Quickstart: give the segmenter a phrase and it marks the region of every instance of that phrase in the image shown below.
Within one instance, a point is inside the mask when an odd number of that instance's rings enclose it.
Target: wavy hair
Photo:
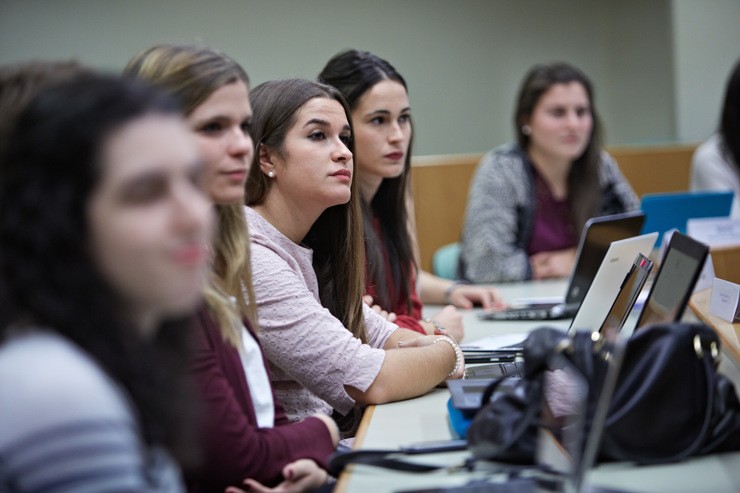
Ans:
[[[99,75],[89,75],[63,82],[40,93],[17,118],[3,160],[3,171],[0,175],[0,277],[0,337],[8,337],[13,327],[46,327],[61,334],[82,348],[117,382],[126,389],[138,413],[145,442],[163,444],[186,468],[197,460],[196,440],[192,432],[193,398],[184,379],[187,356],[185,321],[165,321],[152,340],[145,340],[120,308],[120,299],[97,268],[88,248],[90,235],[87,213],[90,199],[101,178],[101,152],[109,138],[125,124],[151,114],[181,115],[178,104],[164,93],[140,82]]]
[[[216,205],[218,220],[218,233],[212,246],[214,251],[214,264],[212,282],[204,289],[204,299],[217,320],[223,337],[235,347],[239,347],[241,324],[240,317],[249,320],[254,331],[258,330],[257,317],[252,279],[248,228],[242,203]],[[123,73],[146,80],[163,88],[179,100],[183,106],[186,115],[190,114],[216,91],[226,85],[240,80],[249,86],[248,75],[241,66],[224,53],[207,47],[191,45],[158,45],[149,48],[134,56],[125,68]],[[231,297],[237,301],[238,314],[234,313]]]
[[[360,200],[356,177],[353,173],[350,199],[347,203],[330,207],[324,211],[312,226],[302,243],[313,250],[313,267],[317,276],[321,303],[356,337],[367,343],[366,330],[362,310],[362,297],[364,290],[364,247]],[[259,161],[260,145],[284,155],[285,136],[295,122],[296,114],[309,100],[316,98],[329,98],[340,103],[351,126],[351,116],[349,108],[341,93],[335,88],[317,82],[301,79],[288,79],[263,83],[254,88],[251,94],[253,113],[253,139],[255,143],[255,152],[247,183],[247,204],[253,206],[263,203],[270,190],[272,182],[260,170]],[[350,142],[350,151],[354,152],[354,144]]]
[[[388,278],[383,251],[387,251],[390,259],[390,276],[393,286],[398,286],[402,297],[406,300],[407,308],[411,311],[411,294],[415,287],[411,285],[411,270],[417,268],[413,250],[413,243],[409,229],[407,201],[410,191],[410,182],[411,150],[413,143],[413,121],[412,124],[412,135],[404,165],[404,171],[397,177],[383,179],[375,195],[369,203],[362,199],[368,283],[374,285],[378,304],[390,310],[396,304],[390,298]],[[348,50],[337,54],[329,60],[318,77],[319,81],[337,88],[345,97],[351,110],[355,110],[364,94],[381,81],[390,80],[400,83],[408,92],[405,80],[390,63],[366,51]],[[373,214],[378,219],[383,230],[382,240],[377,233],[372,223]]]
[[[530,137],[521,130],[530,117],[543,94],[556,84],[579,83],[586,91],[593,123],[592,131],[587,145],[581,156],[574,160],[568,178],[568,203],[576,237],[580,235],[586,221],[598,213],[601,198],[599,182],[599,173],[601,146],[601,124],[594,103],[594,92],[592,83],[583,72],[574,66],[563,62],[535,65],[526,75],[520,87],[514,117],[515,134],[521,150],[528,151],[531,141]]]

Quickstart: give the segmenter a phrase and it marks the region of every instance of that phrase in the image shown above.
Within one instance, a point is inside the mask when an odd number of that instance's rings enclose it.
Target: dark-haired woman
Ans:
[[[731,190],[735,192],[731,215],[736,218],[740,218],[740,60],[735,66],[728,80],[723,104],[721,117],[718,131],[696,149],[692,159],[690,186],[692,190]]]
[[[422,302],[453,304],[467,308],[478,302],[488,309],[494,306],[498,296],[495,290],[478,286],[471,286],[439,278],[418,269],[414,258],[415,236],[410,229],[408,203],[413,126],[406,82],[390,63],[368,52],[355,50],[348,50],[337,54],[330,60],[319,75],[319,80],[340,90],[346,99],[352,112],[355,148],[355,163],[358,167],[365,233],[366,266],[367,270],[366,292],[377,306],[396,315],[395,321],[399,326],[430,334],[442,328],[459,341],[463,335],[462,317],[453,306],[448,306],[430,319],[422,319]],[[419,278],[421,297],[417,294],[417,273]]]
[[[299,419],[317,412],[342,415],[347,430],[353,429],[356,405],[383,403],[422,395],[447,378],[463,377],[464,359],[457,343],[448,336],[425,336],[396,326],[371,310],[362,300],[363,288],[364,253],[359,191],[352,158],[352,132],[350,112],[341,94],[331,86],[300,79],[266,82],[252,90],[253,133],[256,149],[247,185],[248,219],[250,224],[254,285],[265,350],[272,365],[272,379],[278,395],[291,419]]]
[[[140,83],[101,76],[85,76],[42,91],[15,120],[0,175],[0,327],[0,491],[183,491],[178,465],[191,466],[198,457],[191,414],[193,399],[183,382],[187,325],[177,321],[190,316],[198,303],[208,270],[208,245],[213,222],[209,203],[200,186],[202,165],[179,108],[168,96]]]
[[[461,273],[466,280],[478,283],[566,277],[572,269],[577,242],[586,221],[591,217],[635,210],[638,206],[637,197],[619,170],[617,164],[600,146],[600,126],[594,103],[592,83],[580,70],[566,62],[534,66],[526,76],[520,89],[514,117],[517,142],[490,151],[481,160],[470,188],[462,238]]]

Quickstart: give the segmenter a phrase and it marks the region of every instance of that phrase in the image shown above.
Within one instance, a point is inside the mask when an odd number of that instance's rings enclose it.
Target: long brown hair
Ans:
[[[531,116],[542,95],[554,85],[577,82],[584,88],[588,96],[593,125],[589,141],[582,155],[573,161],[568,178],[568,203],[575,235],[579,236],[587,220],[598,214],[601,198],[601,190],[599,186],[599,171],[601,147],[601,125],[594,103],[594,93],[592,84],[585,74],[577,68],[567,63],[558,62],[556,63],[536,65],[532,67],[525,77],[520,88],[514,116],[515,132],[519,146],[526,152],[530,145],[530,136],[524,133],[522,128]]]
[[[369,282],[374,286],[378,304],[389,310],[393,309],[395,301],[390,299],[385,259],[382,253],[384,249],[389,252],[391,285],[398,287],[401,296],[406,300],[407,309],[411,312],[411,294],[416,288],[411,283],[411,271],[416,268],[409,223],[407,201],[410,191],[411,150],[413,143],[413,127],[412,134],[406,154],[403,173],[397,177],[383,179],[373,199],[368,203],[362,200],[365,235],[365,249]],[[407,90],[406,81],[390,63],[366,51],[348,50],[339,53],[330,59],[318,77],[320,82],[328,84],[340,90],[347,100],[351,110],[355,109],[363,95],[383,80],[392,80],[399,83]],[[383,232],[382,239],[376,234],[372,224],[372,213],[381,223]]]
[[[336,205],[325,210],[312,226],[302,243],[313,250],[313,267],[317,276],[321,303],[356,337],[367,343],[366,331],[362,310],[362,297],[364,290],[364,248],[360,196],[356,178],[353,173],[350,200],[345,204]],[[332,87],[312,81],[301,79],[288,79],[263,83],[254,88],[251,93],[251,102],[253,110],[253,139],[255,143],[255,152],[246,187],[247,204],[253,206],[263,203],[270,190],[272,182],[261,172],[259,164],[260,145],[283,154],[286,135],[295,122],[295,114],[310,100],[316,98],[328,98],[340,102],[351,127],[351,115],[348,105],[339,91]],[[354,152],[354,144],[349,142],[350,151]]]
[[[215,205],[218,215],[218,233],[213,243],[214,257],[213,276],[211,282],[204,290],[204,299],[219,323],[223,336],[235,346],[239,345],[241,324],[239,317],[249,320],[254,330],[258,329],[252,277],[247,224],[242,204]],[[188,45],[157,45],[138,53],[126,66],[124,73],[149,81],[164,88],[180,100],[186,115],[191,113],[218,89],[233,82],[242,81],[248,86],[249,78],[241,66],[225,54],[207,47]],[[238,316],[234,311],[231,298],[235,298],[238,309]]]

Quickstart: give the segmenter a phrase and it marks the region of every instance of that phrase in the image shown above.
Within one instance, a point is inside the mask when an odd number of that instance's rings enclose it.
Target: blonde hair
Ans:
[[[240,345],[242,320],[247,319],[254,331],[258,330],[256,307],[252,279],[248,229],[243,204],[216,205],[218,217],[218,233],[212,245],[214,257],[211,281],[205,288],[203,293],[205,301],[219,325],[223,337],[235,347]],[[222,86],[241,80],[248,86],[250,80],[242,67],[225,54],[207,47],[188,45],[157,45],[141,52],[132,58],[124,70],[124,74],[143,79],[163,88],[178,98],[186,115],[190,114],[212,94]]]

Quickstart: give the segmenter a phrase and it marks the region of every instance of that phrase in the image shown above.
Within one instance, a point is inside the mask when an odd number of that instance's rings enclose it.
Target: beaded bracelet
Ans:
[[[463,360],[463,356],[462,351],[458,344],[449,336],[442,336],[434,340],[435,344],[441,341],[447,342],[454,349],[456,359],[454,368],[452,370],[448,375],[448,377],[453,376],[457,372],[461,365]]]

